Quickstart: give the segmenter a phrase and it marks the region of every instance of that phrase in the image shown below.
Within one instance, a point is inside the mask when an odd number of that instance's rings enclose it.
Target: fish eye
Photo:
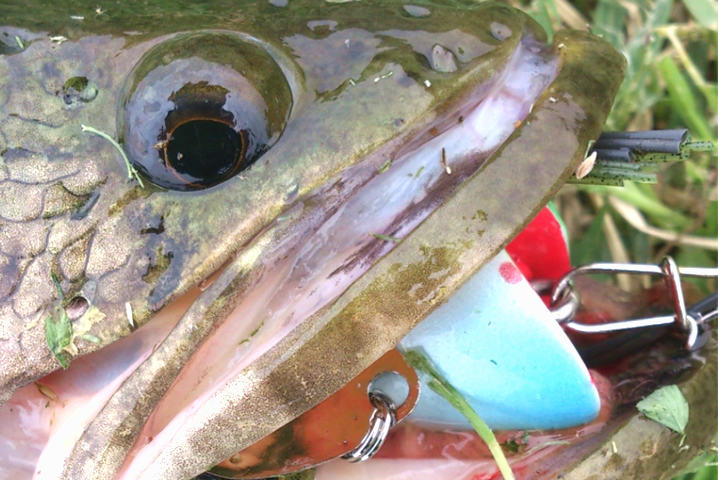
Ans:
[[[292,107],[291,89],[282,70],[267,49],[247,38],[227,33],[204,32],[176,36],[155,46],[144,55],[128,76],[121,95],[118,128],[126,153],[136,169],[158,186],[173,190],[200,190],[220,184],[250,167],[278,140],[285,126]]]

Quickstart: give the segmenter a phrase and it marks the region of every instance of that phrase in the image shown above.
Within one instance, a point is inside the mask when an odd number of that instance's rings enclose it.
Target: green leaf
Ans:
[[[557,8],[554,0],[536,0],[533,4],[531,9],[526,12],[535,20],[535,21],[541,25],[548,35],[548,40],[550,43],[555,31],[553,23],[560,24],[560,20]]]
[[[610,261],[611,257],[603,231],[603,225],[607,209],[605,205],[599,209],[582,238],[572,239],[569,250],[571,258],[571,265],[580,265],[604,261]]]
[[[708,140],[712,138],[712,131],[705,116],[701,115],[698,107],[698,103],[687,81],[676,64],[671,57],[665,56],[657,64],[660,73],[665,82],[672,103],[676,112],[685,122],[692,134],[701,139]]]
[[[653,188],[649,185],[631,182],[625,182],[623,188],[618,188],[588,185],[583,190],[594,193],[610,194],[636,207],[650,217],[652,223],[660,228],[681,230],[690,227],[693,223],[691,219],[677,211],[673,210],[662,202],[657,196]]]
[[[593,33],[603,38],[618,49],[622,49],[625,42],[625,26],[628,13],[626,9],[617,2],[612,0],[599,0],[593,13],[592,32]]]
[[[681,471],[681,476],[673,478],[675,480],[715,480],[718,476],[718,453],[715,452],[715,446],[711,450],[705,451],[692,459]],[[715,436],[713,442],[717,442]]]
[[[636,408],[647,417],[652,420],[663,425],[680,434],[685,435],[685,430],[689,417],[689,405],[679,388],[675,385],[670,385],[661,388],[655,391],[649,396],[637,403]]]
[[[710,201],[706,210],[706,218],[704,226],[700,229],[699,233],[705,236],[718,236],[718,201]]]
[[[59,280],[55,274],[51,272],[51,279],[56,289],[58,297],[61,302],[64,300],[64,294]]]
[[[714,464],[715,465],[710,465],[704,468],[695,474],[694,475],[692,480],[715,480],[718,476],[718,467]]]
[[[665,40],[654,34],[655,30],[669,21],[674,0],[656,0],[648,7],[645,3],[634,0],[626,0],[619,3],[627,7],[618,7],[619,2],[610,0],[602,0],[606,5],[601,7],[607,10],[598,17],[599,25],[594,31],[603,35],[608,40],[619,44],[614,46],[628,58],[628,64],[625,78],[617,94],[614,107],[607,121],[608,130],[624,130],[632,118],[651,108],[664,95],[656,80],[655,64],[660,53],[664,49]],[[626,11],[629,6],[637,7],[641,13],[642,22],[637,23],[629,18],[621,17],[621,9]],[[625,25],[633,32],[623,45],[624,29],[621,24],[625,22],[629,24]]]
[[[386,235],[373,233],[371,235],[376,238],[382,240],[397,243],[401,242],[401,239],[394,237]]]
[[[390,159],[389,159],[382,165],[378,171],[379,174],[385,173],[390,168],[392,164],[392,160]]]
[[[64,309],[58,306],[53,315],[48,316],[45,320],[45,334],[47,343],[50,350],[65,370],[69,367],[69,362],[64,351],[64,349],[70,345],[72,341],[72,327],[69,318]]]
[[[714,31],[718,31],[718,4],[713,0],[683,0],[684,5],[685,5],[699,25]]]
[[[689,246],[684,246],[673,256],[678,265],[689,265],[693,267],[715,268],[716,264],[715,255],[701,248]],[[682,281],[691,283],[699,288],[706,296],[715,290],[715,278],[703,278],[699,277],[685,276]]]

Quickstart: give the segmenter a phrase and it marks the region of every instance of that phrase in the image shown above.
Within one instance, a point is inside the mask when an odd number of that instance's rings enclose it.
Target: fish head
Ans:
[[[624,69],[624,59],[607,44],[584,33],[559,32],[549,44],[541,28],[525,14],[499,3],[406,5],[400,2],[273,1],[166,7],[132,1],[105,11],[79,12],[63,5],[14,8],[6,18],[0,60],[0,102],[0,339],[0,399],[13,430],[4,436],[33,460],[7,461],[9,474],[17,479],[55,472],[63,478],[190,478],[274,431],[331,395],[390,349],[516,235],[578,167],[590,140],[599,135]],[[38,412],[41,428],[18,421],[18,405],[54,404],[50,419]]]

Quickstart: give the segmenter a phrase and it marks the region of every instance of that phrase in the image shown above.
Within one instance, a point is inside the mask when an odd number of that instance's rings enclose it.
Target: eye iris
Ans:
[[[228,125],[214,120],[193,120],[177,127],[170,135],[166,148],[166,160],[169,166],[174,169],[181,178],[186,179],[198,179],[202,184],[214,185],[232,174],[234,170],[240,167],[243,161],[242,152],[244,144],[241,134],[237,132]]]
[[[199,190],[217,185],[248,168],[278,140],[286,124],[292,104],[291,90],[281,69],[265,48],[239,35],[205,32],[197,34],[180,35],[154,47],[146,53],[130,74],[123,90],[118,128],[124,148],[135,168],[157,185],[174,190]]]

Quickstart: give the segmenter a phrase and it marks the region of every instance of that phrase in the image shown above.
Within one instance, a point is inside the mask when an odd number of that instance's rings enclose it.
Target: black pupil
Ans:
[[[242,143],[242,136],[229,126],[220,122],[209,120],[193,120],[177,127],[173,132],[167,144],[167,162],[180,176],[185,177],[192,183],[198,182],[209,186],[220,182],[236,168],[241,159]]]

